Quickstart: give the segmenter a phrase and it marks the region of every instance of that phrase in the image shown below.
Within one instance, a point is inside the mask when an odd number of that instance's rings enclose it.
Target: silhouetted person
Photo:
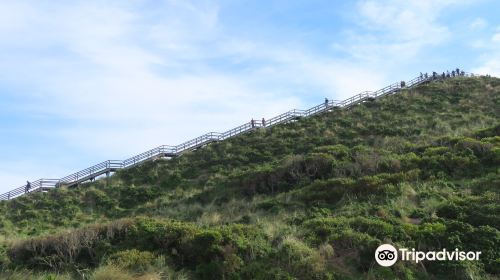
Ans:
[[[461,71],[461,76],[465,76],[465,72],[463,71]]]
[[[25,193],[28,193],[31,187],[31,184],[28,180],[27,183],[25,187]]]
[[[405,87],[405,81],[401,81],[400,84],[402,89],[403,88]]]
[[[328,98],[325,98],[324,105],[325,103],[325,107],[327,107],[329,102]]]
[[[444,71],[441,76],[443,79],[447,76],[446,75]]]
[[[262,126],[266,127],[264,126],[266,126],[266,122],[264,118],[262,118]]]
[[[455,77],[455,71],[454,69],[451,73],[452,77]]]
[[[253,118],[251,120],[251,127],[254,128],[255,126],[255,122]]]
[[[423,78],[423,74],[424,73],[420,72],[420,77],[421,81]]]
[[[457,76],[460,75],[460,69],[458,68],[456,68],[456,72]]]
[[[436,79],[437,78],[437,74],[434,70],[433,75],[433,79]]]

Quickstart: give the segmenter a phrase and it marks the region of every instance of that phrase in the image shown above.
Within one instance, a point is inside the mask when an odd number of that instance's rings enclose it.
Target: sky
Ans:
[[[342,99],[367,90],[375,90],[392,83],[413,78],[421,72],[441,71],[458,67],[468,72],[500,76],[500,2],[492,0],[433,1],[423,0],[298,1],[290,0],[219,0],[94,1],[26,0],[0,0],[0,194],[38,178],[59,178],[108,159],[124,159],[160,145],[174,145],[211,131],[221,132],[256,118],[268,118],[294,108],[304,109],[323,102],[324,98]]]

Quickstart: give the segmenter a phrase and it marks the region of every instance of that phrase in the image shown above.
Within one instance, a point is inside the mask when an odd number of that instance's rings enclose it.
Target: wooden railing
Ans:
[[[325,100],[325,102],[305,110],[294,109],[269,119],[265,120],[253,120],[222,133],[211,132],[190,140],[175,146],[163,145],[127,159],[123,160],[108,160],[59,179],[41,179],[31,182],[29,188],[25,185],[14,189],[6,193],[0,195],[0,200],[8,200],[26,194],[34,192],[43,192],[55,187],[64,186],[73,186],[86,181],[95,179],[95,178],[104,174],[108,175],[117,170],[131,167],[146,161],[164,157],[169,158],[181,155],[186,152],[197,149],[213,142],[227,139],[253,130],[257,128],[268,128],[278,124],[289,122],[298,118],[310,116],[339,108],[349,108],[360,103],[398,92],[403,89],[411,88],[433,80],[443,79],[443,75],[421,75],[406,82],[395,83],[373,92],[369,91],[363,92],[341,101],[333,100]],[[461,72],[458,76],[474,77],[474,74]],[[450,78],[446,74],[444,78]]]
[[[54,188],[60,181],[60,179],[40,179],[35,181],[31,182],[29,187],[26,185],[19,187],[8,192],[0,195],[0,200],[8,200],[28,193],[45,191],[51,188]]]

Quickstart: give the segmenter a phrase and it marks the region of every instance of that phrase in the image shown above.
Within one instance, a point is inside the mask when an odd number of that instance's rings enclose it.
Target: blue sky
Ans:
[[[107,159],[122,159],[163,144],[176,144],[209,131],[223,131],[253,118],[270,117],[293,108],[306,108],[322,102],[323,98],[341,99],[365,90],[375,90],[393,82],[414,77],[420,72],[440,71],[459,67],[471,72],[500,76],[500,2],[491,0],[463,1],[392,0],[370,1],[240,1],[236,0],[98,1],[0,1],[0,164],[1,192],[20,186],[27,180],[42,178],[58,178]]]

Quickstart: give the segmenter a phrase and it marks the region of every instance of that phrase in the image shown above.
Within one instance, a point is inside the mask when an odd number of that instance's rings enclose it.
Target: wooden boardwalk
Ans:
[[[253,120],[222,133],[212,132],[205,134],[175,146],[163,145],[124,160],[109,160],[105,161],[59,179],[41,179],[31,182],[31,186],[27,190],[26,185],[19,187],[0,195],[0,200],[9,200],[27,194],[34,192],[44,192],[56,187],[65,186],[69,187],[76,186],[85,181],[93,180],[97,177],[103,175],[110,176],[111,173],[121,169],[130,168],[146,161],[162,158],[170,158],[179,156],[188,151],[194,150],[213,142],[220,141],[248,132],[258,128],[268,128],[282,123],[286,123],[299,118],[308,117],[321,113],[342,108],[349,108],[357,104],[368,101],[372,101],[381,97],[399,92],[403,89],[408,89],[430,81],[450,78],[450,75],[444,77],[440,75],[421,75],[407,82],[395,83],[373,92],[369,91],[360,93],[342,101],[331,100],[327,100],[323,103],[315,106],[306,110],[302,110],[294,109],[264,121],[262,120]],[[466,73],[462,72],[459,76],[474,77],[474,74]]]

